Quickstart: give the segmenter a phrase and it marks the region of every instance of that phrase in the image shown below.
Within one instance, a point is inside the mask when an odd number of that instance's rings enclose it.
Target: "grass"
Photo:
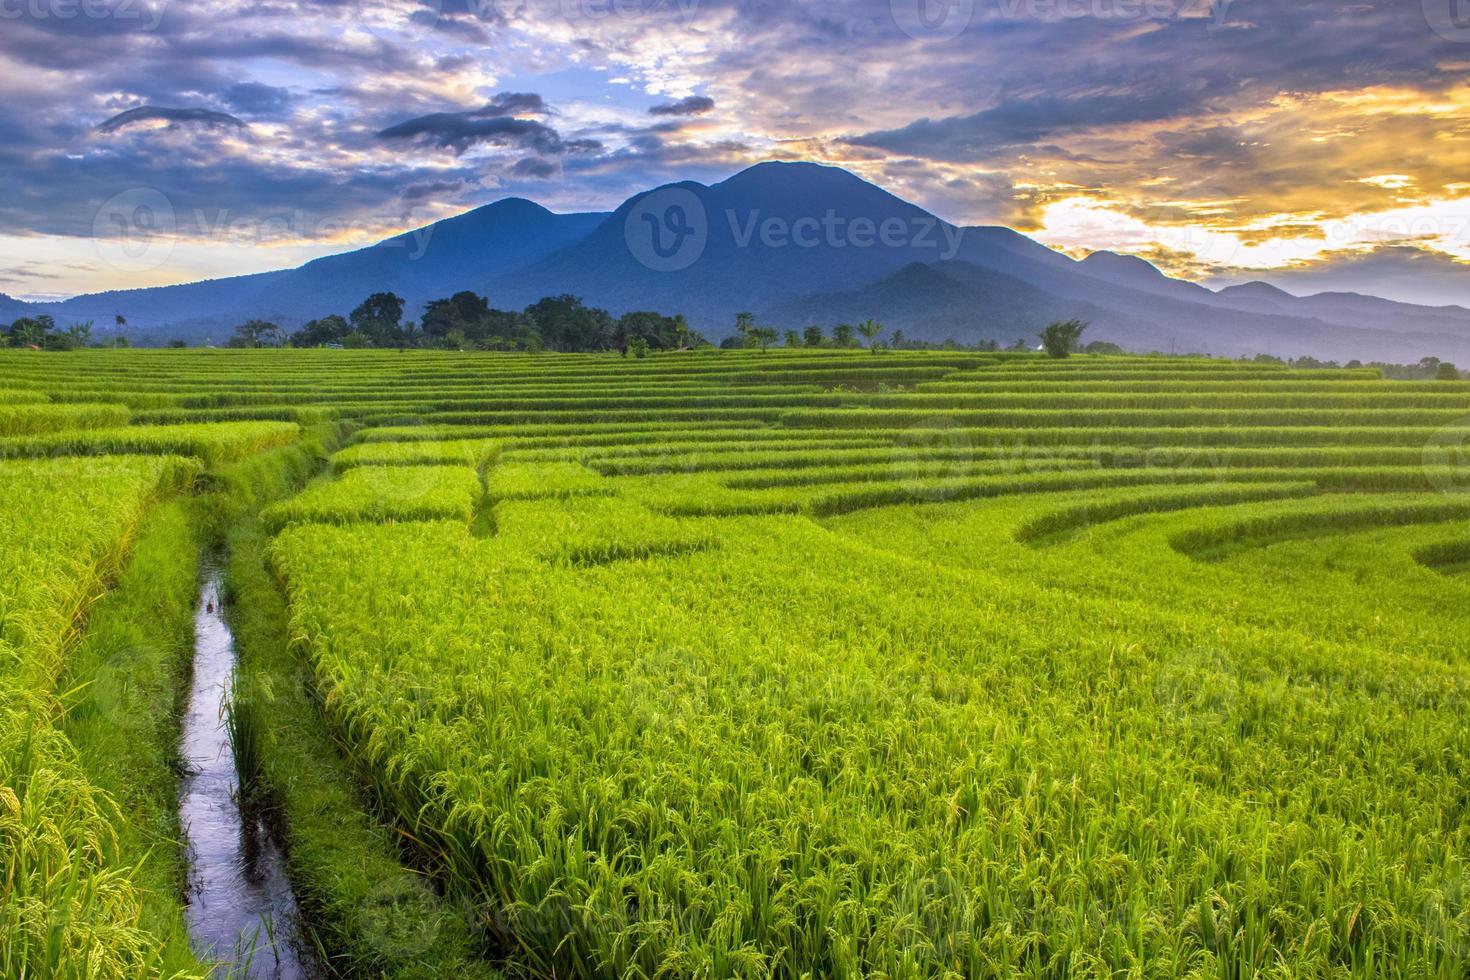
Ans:
[[[167,695],[176,622],[166,614],[177,597],[178,569],[166,566],[180,559],[187,578],[190,559],[174,549],[187,536],[166,513],[144,533],[138,554],[78,646],[75,629],[127,552],[154,498],[168,495],[191,471],[175,459],[103,459],[9,463],[0,468],[0,531],[14,546],[0,553],[0,814],[0,972],[7,976],[144,977],[199,974],[180,939],[173,876],[178,867],[166,844],[157,864],[146,864],[149,848],[169,839],[166,761],[158,742],[124,746],[122,756],[111,757],[109,747],[124,734],[94,714],[127,698],[164,712],[153,723],[166,729],[173,714]],[[138,806],[137,823],[126,822],[109,789],[131,791]],[[59,724],[64,703],[73,703],[81,751]],[[66,653],[78,647],[73,685],[58,690]],[[126,643],[134,638],[161,643],[160,649],[135,653]],[[145,622],[133,619],[150,603]],[[109,675],[99,686],[95,670]],[[148,781],[134,787],[133,775]]]
[[[0,829],[14,842],[2,970],[39,972],[98,956],[103,976],[194,970],[179,939],[163,749],[179,653],[165,643],[123,660],[127,713],[151,719],[141,739],[106,710],[116,684],[93,682],[113,636],[171,636],[198,548],[223,542],[241,666],[231,713],[239,763],[287,839],[290,872],[315,934],[343,973],[370,976],[883,976],[1460,978],[1469,970],[1470,579],[1464,571],[1470,386],[1389,383],[1366,370],[1304,371],[1203,359],[780,350],[621,357],[326,351],[84,351],[63,359],[0,355],[17,400],[0,393],[1,451],[0,477],[11,488],[0,517],[33,554],[0,579],[0,615],[10,668],[1,784],[25,804]],[[59,908],[71,931],[44,931]]]
[[[479,477],[474,469],[461,466],[415,465],[411,466],[361,466],[349,469],[337,480],[313,484],[297,496],[266,508],[261,517],[272,531],[294,523],[342,523],[360,521],[459,519],[466,523],[471,520],[483,492]]]
[[[61,726],[89,783],[116,803],[128,819],[112,821],[120,867],[129,868],[141,901],[140,927],[163,940],[157,967],[163,974],[198,974],[202,968],[189,949],[179,898],[185,892],[185,860],[177,811],[178,729],[193,643],[193,614],[197,588],[198,557],[205,543],[186,501],[171,501],[148,515],[114,587],[88,613],[85,629],[68,659],[65,706]]]

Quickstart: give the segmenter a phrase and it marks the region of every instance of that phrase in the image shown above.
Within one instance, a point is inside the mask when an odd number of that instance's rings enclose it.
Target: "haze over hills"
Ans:
[[[1214,290],[1166,276],[1143,259],[1101,251],[1079,261],[1003,227],[957,227],[841,169],[805,163],[766,163],[709,186],[687,182],[637,194],[611,213],[555,214],[522,198],[503,200],[362,249],[316,260],[296,269],[165,287],[93,294],[51,304],[25,304],[0,296],[0,317],[49,312],[62,323],[92,318],[103,335],[121,313],[135,338],[225,341],[234,325],[250,318],[270,319],[291,330],[310,318],[348,312],[370,292],[393,291],[406,298],[408,315],[416,318],[426,301],[467,289],[485,295],[499,308],[519,308],[547,295],[571,293],[617,314],[639,308],[686,315],[694,327],[714,339],[731,333],[736,312],[749,311],[778,329],[874,318],[916,339],[1013,342],[1055,319],[1078,316],[1091,322],[1088,339],[1108,339],[1131,349],[1411,362],[1428,355],[1470,363],[1470,309],[1423,307],[1343,292],[1299,298],[1261,282]]]

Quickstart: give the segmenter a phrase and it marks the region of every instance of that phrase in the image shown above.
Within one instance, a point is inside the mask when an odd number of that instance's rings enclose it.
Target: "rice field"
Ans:
[[[158,976],[163,959],[125,855],[105,843],[125,814],[68,759],[66,660],[146,515],[170,500],[192,502],[212,537],[262,563],[239,607],[279,648],[244,695],[264,731],[302,730],[302,741],[261,766],[300,858],[292,870],[351,976],[424,976],[422,963],[535,977],[1470,977],[1470,384],[1389,382],[1369,370],[1295,370],[1245,362],[1160,357],[845,351],[681,352],[644,357],[434,353],[428,351],[0,351],[0,528],[0,709],[1,973],[47,977],[78,956],[96,956],[96,976]],[[365,868],[402,868],[433,887],[370,884]],[[344,808],[342,841],[314,808],[323,797]],[[397,926],[363,924],[389,893]],[[341,791],[309,792],[340,769]]]

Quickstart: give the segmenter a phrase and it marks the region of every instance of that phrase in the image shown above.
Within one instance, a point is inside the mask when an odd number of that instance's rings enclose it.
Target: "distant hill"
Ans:
[[[1260,282],[1215,291],[1167,276],[1142,258],[1102,251],[1077,261],[1004,227],[957,227],[842,169],[804,163],[765,163],[710,186],[687,181],[639,193],[611,213],[556,214],[523,199],[506,199],[360,250],[318,259],[296,269],[167,287],[87,295],[56,304],[26,305],[0,296],[0,318],[49,311],[61,322],[92,318],[104,334],[120,312],[134,335],[222,342],[234,324],[259,316],[292,328],[315,316],[348,312],[369,293],[388,289],[402,295],[415,318],[426,301],[469,288],[503,308],[519,308],[547,295],[570,293],[617,313],[638,309],[685,313],[695,327],[714,339],[731,333],[736,312],[748,311],[780,329],[874,318],[915,338],[960,341],[1029,339],[1050,319],[1079,316],[1092,322],[1087,338],[1111,340],[1133,349],[1414,361],[1428,354],[1470,363],[1470,309],[1422,307],[1344,292],[1300,298]]]
[[[315,260],[296,269],[219,279],[183,285],[91,294],[42,308],[60,320],[95,319],[99,330],[106,333],[118,312],[127,317],[130,333],[224,341],[236,323],[259,317],[293,327],[313,318],[334,313],[346,314],[372,292],[390,290],[404,297],[415,317],[426,301],[468,288],[484,293],[494,275],[523,266],[582,238],[606,218],[605,214],[555,214],[532,202],[512,197],[357,250]]]

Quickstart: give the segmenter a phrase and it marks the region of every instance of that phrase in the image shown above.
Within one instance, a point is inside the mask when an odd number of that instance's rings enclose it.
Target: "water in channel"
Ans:
[[[190,886],[188,912],[191,937],[198,954],[222,964],[218,975],[263,980],[316,980],[324,975],[303,940],[282,851],[256,807],[243,805],[239,774],[230,741],[224,707],[230,696],[236,661],[233,635],[223,616],[220,569],[207,566],[196,612],[193,678],[183,725],[181,752],[187,768],[180,792],[180,813],[188,844]]]

